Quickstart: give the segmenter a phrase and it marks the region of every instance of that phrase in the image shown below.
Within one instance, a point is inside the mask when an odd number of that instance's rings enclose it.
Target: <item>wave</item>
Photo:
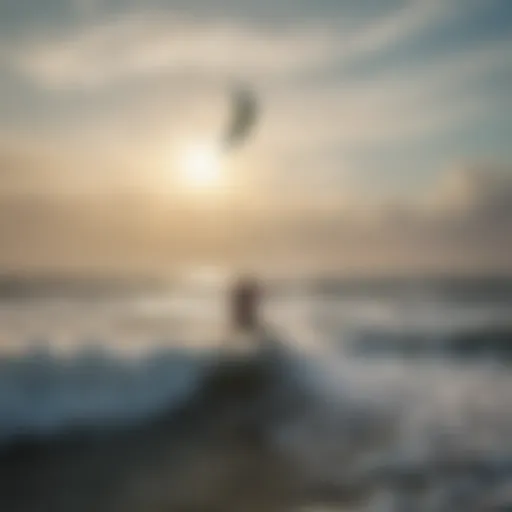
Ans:
[[[334,503],[358,510],[495,510],[508,499],[505,492],[512,481],[512,403],[509,373],[493,367],[463,367],[425,363],[405,366],[402,362],[363,361],[342,357],[326,349],[299,350],[269,338],[262,352],[253,356],[163,349],[136,360],[94,351],[66,359],[42,352],[3,360],[0,366],[2,397],[0,415],[5,448],[0,453],[0,482],[0,505],[9,510],[33,512],[45,502],[50,510],[159,512],[165,510],[285,510],[313,503]],[[83,425],[103,427],[90,435],[69,426]],[[23,500],[13,490],[24,488]]]
[[[44,348],[31,349],[27,353],[0,358],[0,440],[21,434],[50,434],[62,428],[75,425],[84,426],[112,425],[141,420],[164,407],[168,409],[176,407],[192,393],[202,370],[212,356],[207,352],[179,349],[156,349],[139,358],[97,347],[66,355],[56,353]]]
[[[453,330],[453,332],[429,332],[424,329],[418,330],[387,330],[381,327],[375,330],[363,329],[353,335],[350,342],[346,346],[351,353],[366,356],[375,356],[432,357],[465,360],[493,360],[503,362],[512,362],[512,327],[495,325]]]

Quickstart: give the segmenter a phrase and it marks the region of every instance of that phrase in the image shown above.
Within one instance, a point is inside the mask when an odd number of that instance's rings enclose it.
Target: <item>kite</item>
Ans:
[[[249,89],[240,87],[234,91],[232,98],[232,115],[222,142],[224,147],[228,150],[237,148],[247,140],[251,133],[257,120],[258,114],[258,106],[257,101],[253,93]]]

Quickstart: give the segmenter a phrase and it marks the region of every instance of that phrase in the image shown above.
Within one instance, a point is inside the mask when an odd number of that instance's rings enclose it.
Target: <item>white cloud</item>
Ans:
[[[347,36],[343,43],[340,55],[347,62],[365,56],[381,52],[407,40],[408,38],[417,36],[448,16],[454,11],[455,3],[439,0],[410,0],[401,8],[393,11],[381,19],[359,30],[355,30]]]
[[[41,178],[42,173],[34,167],[38,152],[31,161],[13,159],[8,177],[11,189],[85,188],[79,178],[115,188],[123,181],[141,189],[140,168],[147,172],[164,151],[171,151],[171,138],[224,119],[220,98],[212,93],[211,81],[239,76],[262,85],[262,123],[252,144],[241,158],[263,180],[275,180],[253,206],[264,218],[265,230],[287,248],[303,253],[313,250],[375,265],[373,258],[391,263],[417,258],[460,261],[468,258],[490,263],[501,254],[500,244],[508,245],[512,226],[512,170],[499,171],[475,164],[444,173],[443,180],[429,191],[408,189],[409,203],[382,205],[387,182],[376,179],[369,192],[352,189],[350,151],[358,150],[367,154],[380,147],[393,150],[448,137],[469,126],[477,127],[482,119],[509,106],[482,83],[491,82],[497,71],[511,68],[511,40],[476,41],[440,54],[427,54],[416,62],[382,68],[387,59],[377,64],[375,74],[357,78],[348,64],[379,56],[424,35],[461,9],[461,2],[435,1],[414,1],[382,18],[336,32],[332,23],[322,32],[322,20],[272,27],[254,22],[203,18],[194,19],[155,11],[88,26],[77,32],[50,36],[4,49],[0,56],[34,85],[60,93],[74,88],[88,93],[62,102],[77,108],[78,113],[62,114],[61,133],[54,133],[53,150],[60,155],[58,165],[52,161],[44,166],[52,179]],[[164,232],[171,231],[169,219],[153,220],[144,201],[137,205],[141,241],[150,223],[158,233],[160,248],[165,254]],[[124,157],[120,174],[98,171],[107,166],[107,150]],[[88,172],[70,172],[86,152],[89,147],[90,158],[83,158]],[[404,167],[413,174],[421,163],[404,160]],[[125,92],[140,79],[148,86]],[[132,176],[124,165],[126,161],[138,169]],[[46,139],[53,126],[49,124],[39,138]],[[100,237],[111,238],[99,224]],[[117,220],[127,233],[133,227]],[[70,151],[73,136],[77,151]]]
[[[248,79],[289,76],[295,73],[321,68],[334,63],[342,64],[384,51],[421,33],[453,12],[455,4],[434,0],[428,2],[411,0],[403,8],[394,10],[382,18],[373,19],[363,25],[339,26],[327,19],[304,23],[267,26],[263,24],[204,17],[200,19],[170,11],[146,10],[125,14],[114,21],[97,22],[67,35],[47,36],[4,50],[4,59],[35,83],[50,89],[83,88],[95,88],[135,77],[177,73],[198,73],[206,76],[214,74],[243,76]]]
[[[226,22],[210,21],[206,22],[155,13],[147,16],[129,16],[113,22],[90,27],[78,34],[73,34],[66,38],[39,42],[13,53],[12,64],[33,81],[45,87],[58,89],[73,88],[92,88],[118,82],[140,76],[170,74],[198,74],[208,77],[224,76],[228,77],[261,78],[285,75],[317,66],[331,58],[334,46],[332,34],[315,28],[310,31],[294,30],[279,31]]]
[[[130,15],[101,24],[87,26],[79,32],[64,37],[48,38],[10,50],[9,62],[34,83],[61,92],[68,89],[89,89],[92,94],[97,88],[114,86],[120,92],[139,78],[183,77],[185,89],[193,89],[194,84],[241,77],[260,85],[274,83],[275,89],[264,87],[265,128],[261,133],[261,141],[265,147],[281,151],[320,152],[334,146],[351,148],[395,144],[430,136],[438,136],[471,122],[475,122],[490,109],[501,106],[494,98],[485,97],[478,88],[478,80],[510,62],[511,42],[492,42],[476,50],[470,48],[398,69],[381,70],[375,75],[359,80],[344,73],[342,64],[381,52],[412,39],[460,10],[460,3],[436,0],[428,2],[414,0],[380,18],[372,19],[363,25],[335,31],[332,24],[323,32],[321,24],[269,28],[264,25],[217,19],[185,17],[168,11],[151,11]],[[321,80],[309,85],[298,82],[281,82],[282,78],[313,75],[315,70],[329,70],[335,64],[338,70],[334,78]],[[128,101],[124,108],[123,119],[134,107]]]
[[[271,88],[262,88],[262,124],[256,132],[254,152],[247,156],[273,172],[295,172],[296,166],[308,167],[318,178],[317,183],[327,183],[324,189],[327,196],[337,184],[329,177],[334,173],[350,173],[350,159],[344,158],[344,151],[361,150],[369,152],[374,148],[403,146],[429,137],[440,138],[476,122],[491,111],[504,108],[499,99],[479,89],[479,81],[509,63],[510,41],[503,41],[434,58],[422,65],[380,72],[371,80],[340,76],[333,80],[312,84],[289,83]],[[259,69],[265,69],[268,76],[280,76],[319,64],[312,54],[325,47],[324,61],[331,59],[336,49],[331,33],[318,38],[304,29],[272,34],[274,39],[267,40],[253,27],[174,22],[175,32],[168,30],[169,20],[135,17],[95,28],[71,39],[67,44],[57,43],[32,49],[46,55],[49,47],[65,56],[42,74],[40,68],[30,68],[33,79],[46,80],[45,84],[56,88],[91,86],[126,80],[135,75],[173,70],[181,74],[204,65],[203,53],[209,53],[209,44],[217,31],[225,35],[216,42],[221,49],[231,37],[236,42],[232,65],[244,55],[247,60],[231,68],[241,73],[244,65],[259,77]],[[198,80],[186,80],[178,84],[172,82],[161,92],[154,88],[110,105],[103,103],[97,110],[92,99],[91,114],[64,125],[66,139],[73,131],[82,142],[90,136],[89,146],[106,145],[134,158],[137,152],[147,160],[149,153],[140,145],[145,136],[170,140],[177,134],[204,126],[214,127],[225,119],[225,104],[211,91],[196,91]],[[310,191],[312,179],[304,179],[297,196]],[[303,61],[305,47],[313,53]],[[160,59],[168,64],[162,68],[154,63]],[[153,48],[163,48],[164,53],[153,52]],[[281,52],[273,52],[274,46],[281,48]],[[333,156],[329,156],[334,148],[338,152]],[[172,57],[176,65],[168,65]]]
[[[281,91],[269,96],[266,104],[265,127],[261,134],[262,144],[283,151],[300,152],[303,156],[312,151],[315,158],[337,147],[337,155],[356,150],[371,150],[384,147],[402,147],[415,142],[419,144],[429,139],[438,139],[454,134],[470,126],[477,126],[481,121],[510,108],[507,97],[494,94],[481,86],[481,82],[509,64],[505,57],[512,49],[510,42],[491,46],[476,54],[470,51],[432,62],[426,67],[399,73],[394,76],[377,76],[373,79],[355,82],[350,79],[302,88]]]

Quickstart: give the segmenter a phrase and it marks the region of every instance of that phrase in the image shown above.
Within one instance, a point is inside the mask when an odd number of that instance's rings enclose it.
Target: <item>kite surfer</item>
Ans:
[[[235,332],[254,333],[258,331],[261,326],[260,317],[261,290],[257,281],[253,278],[243,276],[235,281],[234,285],[231,291],[231,319],[232,327]]]

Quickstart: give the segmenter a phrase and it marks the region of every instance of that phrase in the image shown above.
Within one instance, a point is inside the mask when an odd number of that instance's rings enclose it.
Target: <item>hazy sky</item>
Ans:
[[[512,235],[512,3],[508,0],[292,0],[0,0],[0,270],[161,270],[176,263],[222,261],[226,258],[265,258],[285,265],[365,271],[408,270],[511,270]],[[182,182],[183,151],[192,143],[215,140],[228,117],[230,84],[240,79],[252,85],[261,100],[261,118],[253,138],[237,154],[222,158],[222,190],[195,190]]]

